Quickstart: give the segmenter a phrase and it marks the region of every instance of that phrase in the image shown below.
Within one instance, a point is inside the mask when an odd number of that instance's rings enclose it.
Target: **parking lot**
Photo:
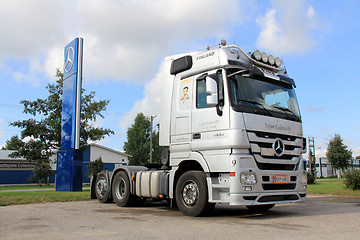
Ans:
[[[168,209],[164,203],[147,203],[145,207],[137,208],[120,208],[113,204],[100,204],[97,200],[82,202],[52,203],[21,205],[0,207],[0,239],[134,239],[278,239],[358,239],[360,235],[359,221],[360,217],[360,199],[350,198],[336,198],[311,196],[306,203],[278,205],[271,210],[263,214],[250,213],[245,207],[233,207],[221,205],[217,205],[212,215],[208,217],[196,218],[183,216],[177,209]]]

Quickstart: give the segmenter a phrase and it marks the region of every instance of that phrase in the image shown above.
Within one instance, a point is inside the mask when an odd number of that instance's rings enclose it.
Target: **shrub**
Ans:
[[[310,184],[315,184],[316,175],[309,172],[307,172],[307,183]]]
[[[101,157],[98,157],[94,162],[90,162],[88,166],[88,171],[87,176],[89,177],[93,175],[97,175],[99,173],[103,170],[104,170],[104,164]]]
[[[354,190],[360,190],[360,169],[351,169],[347,171],[344,176],[344,181],[346,188],[348,188]]]

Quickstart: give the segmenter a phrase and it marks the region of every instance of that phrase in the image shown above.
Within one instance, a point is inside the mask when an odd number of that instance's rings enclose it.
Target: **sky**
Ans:
[[[159,115],[161,96],[162,59],[166,56],[187,52],[205,50],[206,46],[218,44],[223,38],[230,44],[237,44],[248,53],[257,49],[281,58],[289,74],[296,82],[296,91],[302,117],[304,137],[315,137],[316,157],[325,157],[328,141],[338,133],[352,152],[354,157],[360,155],[360,114],[359,101],[360,77],[358,73],[360,69],[360,26],[360,1],[352,0],[335,1],[295,0],[290,1],[280,0],[267,1],[263,0],[72,0],[0,0],[0,28],[2,32],[0,39],[0,148],[14,135],[20,136],[22,130],[8,125],[10,122],[30,118],[24,112],[20,100],[34,100],[47,97],[48,93],[45,86],[56,81],[56,68],[63,69],[64,47],[76,37],[82,37],[84,41],[83,87],[87,92],[95,91],[97,100],[110,100],[104,119],[100,118],[92,124],[114,130],[115,134],[96,143],[122,151],[127,129],[138,112],[143,112],[146,116]]]

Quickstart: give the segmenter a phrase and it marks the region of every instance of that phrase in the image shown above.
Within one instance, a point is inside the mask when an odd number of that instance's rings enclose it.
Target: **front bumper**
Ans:
[[[299,163],[296,169],[291,171],[273,170],[260,170],[257,166],[255,160],[251,154],[242,154],[238,155],[233,155],[230,157],[231,165],[230,189],[229,200],[230,205],[248,205],[275,204],[296,202],[300,202],[306,200],[307,183],[307,179],[305,167],[306,163],[303,159],[299,158]],[[241,173],[251,173],[256,175],[256,184],[251,184],[241,183],[240,178]],[[287,176],[287,182],[283,183],[276,183],[273,176]]]

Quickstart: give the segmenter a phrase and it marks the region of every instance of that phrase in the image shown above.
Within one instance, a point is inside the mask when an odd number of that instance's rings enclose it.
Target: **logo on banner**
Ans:
[[[69,72],[72,68],[74,64],[74,51],[73,47],[69,47],[66,51],[65,57],[65,61],[64,68],[65,72]]]

